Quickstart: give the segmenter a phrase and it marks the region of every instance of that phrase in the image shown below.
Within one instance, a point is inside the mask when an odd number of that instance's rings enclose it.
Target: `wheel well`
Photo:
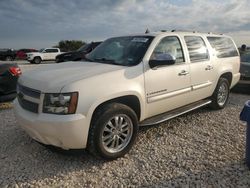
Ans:
[[[224,78],[228,80],[229,84],[229,86],[231,86],[232,78],[232,73],[228,72],[223,74],[222,73],[221,78]]]
[[[102,103],[95,109],[92,117],[94,117],[94,114],[101,108],[105,105],[111,103],[120,103],[126,105],[132,109],[136,114],[138,118],[139,121],[141,114],[141,109],[139,99],[137,97],[132,95],[127,95],[129,96],[124,96],[116,98],[106,101]]]
[[[35,56],[34,59],[37,58],[41,59],[41,57],[39,56]]]

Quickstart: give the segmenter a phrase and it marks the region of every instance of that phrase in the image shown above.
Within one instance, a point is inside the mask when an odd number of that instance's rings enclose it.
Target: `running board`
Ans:
[[[178,108],[174,110],[168,111],[170,112],[163,113],[159,115],[154,116],[150,118],[146,119],[141,122],[140,122],[139,126],[145,126],[159,124],[163,122],[181,115],[191,111],[207,105],[211,103],[212,101],[207,99],[205,100],[197,101],[197,102],[187,105],[183,107]]]

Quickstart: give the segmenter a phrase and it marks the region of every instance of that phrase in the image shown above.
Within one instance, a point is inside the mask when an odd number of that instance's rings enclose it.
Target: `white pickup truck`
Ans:
[[[15,111],[18,123],[32,138],[44,144],[51,145],[67,149],[87,148],[91,153],[105,158],[112,159],[122,156],[129,151],[135,140],[138,130],[138,126],[144,126],[157,124],[200,107],[207,105],[214,109],[223,109],[227,103],[230,89],[239,81],[240,75],[239,71],[240,65],[239,53],[232,39],[224,35],[220,35],[191,32],[160,32],[117,37],[106,40],[87,56],[85,62],[71,62],[40,67],[33,71],[26,72],[18,79],[18,96],[15,102]]]
[[[43,61],[48,61],[55,60],[57,55],[61,54],[62,53],[59,48],[44,48],[42,49],[41,49],[37,52],[27,53],[27,60],[31,63],[40,64],[42,60]]]

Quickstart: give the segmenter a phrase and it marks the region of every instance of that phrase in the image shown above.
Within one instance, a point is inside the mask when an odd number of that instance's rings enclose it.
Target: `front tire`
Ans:
[[[35,64],[40,64],[41,62],[41,58],[39,57],[35,57],[33,61]]]
[[[216,110],[221,109],[223,109],[226,105],[228,101],[230,89],[228,80],[224,78],[220,78],[218,82],[214,92],[211,98],[212,102],[210,105],[211,108]]]
[[[138,122],[137,117],[135,113],[132,109],[125,105],[118,103],[112,103],[106,105],[101,108],[95,113],[90,126],[88,140],[88,144],[87,148],[93,155],[98,156],[110,160],[112,160],[122,156],[129,152],[135,142],[138,130]]]

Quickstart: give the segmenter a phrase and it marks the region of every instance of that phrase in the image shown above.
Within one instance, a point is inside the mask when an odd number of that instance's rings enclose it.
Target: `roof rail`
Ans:
[[[197,33],[197,31],[183,30],[177,30],[175,29],[170,32],[188,32]]]

